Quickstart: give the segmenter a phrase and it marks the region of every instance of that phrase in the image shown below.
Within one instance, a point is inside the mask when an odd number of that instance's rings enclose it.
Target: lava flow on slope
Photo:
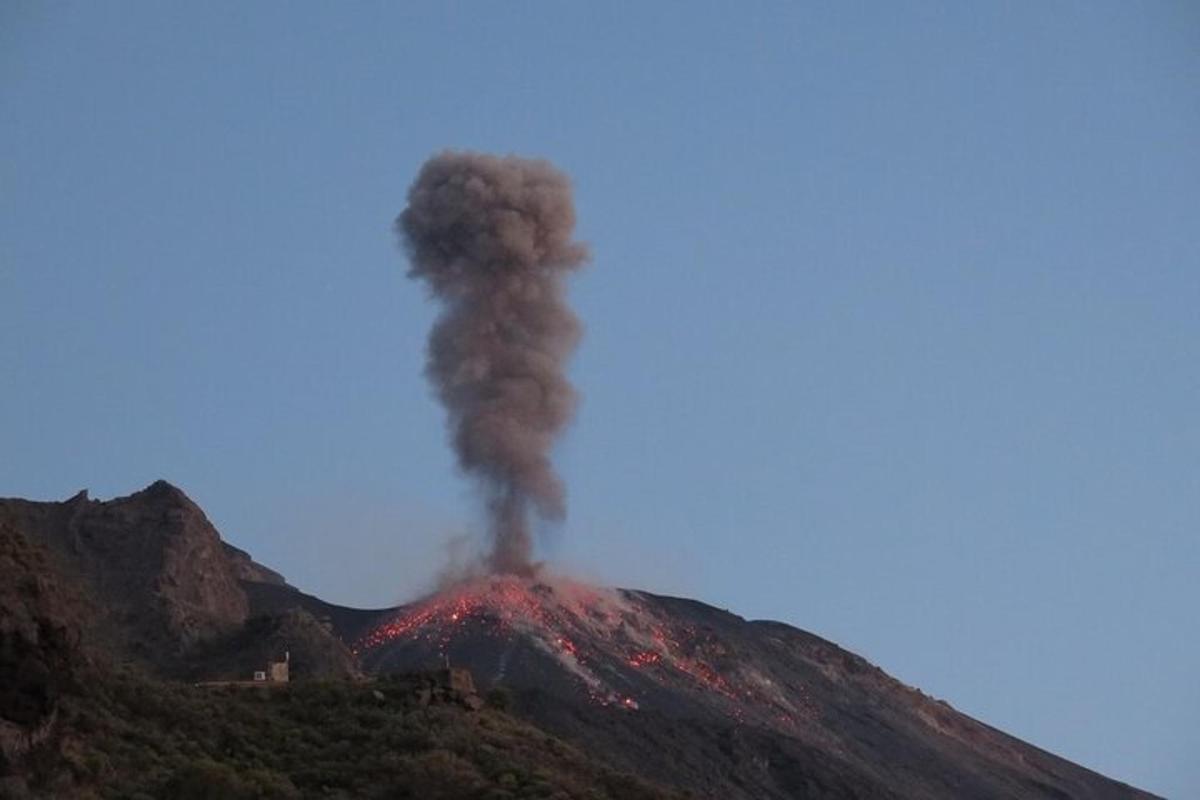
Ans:
[[[638,592],[598,587],[563,578],[502,576],[496,575],[469,581],[400,608],[394,616],[362,637],[354,649],[371,672],[388,672],[447,663],[470,668],[483,686],[502,684],[561,692],[579,692],[595,703],[634,711],[646,707],[679,706],[682,694],[691,710],[699,707],[740,720],[748,716],[773,725],[789,725],[804,709],[792,692],[781,691],[770,678],[739,660],[737,653],[710,630],[677,616],[669,615]]]

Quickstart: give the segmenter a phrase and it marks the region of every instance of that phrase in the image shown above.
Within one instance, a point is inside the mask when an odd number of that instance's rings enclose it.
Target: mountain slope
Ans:
[[[245,621],[250,608],[219,536],[200,509],[178,489],[161,480],[134,495],[105,502],[91,500],[84,491],[64,503],[39,503],[21,500],[0,500],[0,522],[9,524],[46,549],[62,574],[84,589],[95,611],[95,633],[132,655],[164,666],[176,663],[186,648],[205,638],[234,629]]]
[[[496,708],[487,708],[465,679],[436,674],[400,676],[371,682],[337,680],[239,686],[203,686],[163,680],[111,663],[103,653],[85,654],[86,603],[69,588],[44,548],[7,523],[0,523],[0,798],[15,800],[171,797],[176,800],[296,800],[300,798],[428,798],[494,800],[553,797],[586,800],[674,800],[678,795],[607,767],[601,761]]]
[[[336,633],[313,615],[296,613],[303,605],[285,602],[265,609],[250,599],[258,586],[279,591],[290,597],[299,594],[276,573],[254,562],[246,553],[225,543],[202,510],[178,488],[159,480],[140,492],[102,502],[88,498],[86,490],[63,502],[37,502],[20,499],[0,499],[0,525],[19,533],[44,553],[48,568],[76,593],[86,621],[84,644],[114,660],[132,662],[163,676],[183,678],[243,676],[263,667],[265,652],[247,645],[286,630],[301,675],[354,675],[350,653]]]
[[[1130,798],[1150,796],[1055,756],[976,721],[894,679],[861,658],[825,640],[782,623],[747,620],[698,602],[632,591],[602,589],[556,579],[489,578],[453,589],[403,609],[359,642],[360,660],[367,671],[402,670],[443,660],[470,667],[483,686],[504,685],[516,690],[521,711],[539,724],[653,778],[717,797]]]
[[[46,551],[39,568],[78,588],[80,597],[47,617],[46,652],[29,663],[18,644],[30,635],[28,598],[0,597],[18,612],[9,615],[8,659],[0,667],[30,673],[49,696],[61,690],[53,681],[39,683],[37,663],[86,660],[85,650],[136,663],[164,677],[223,678],[246,676],[276,650],[291,650],[294,673],[299,678],[401,673],[452,665],[470,668],[482,690],[496,690],[515,714],[618,768],[709,798],[1046,798],[1056,800],[1152,797],[993,729],[889,677],[881,669],[825,640],[779,622],[750,621],[696,601],[587,585],[551,576],[529,579],[494,577],[466,582],[399,609],[350,609],[307,595],[220,538],[198,507],[176,488],[160,481],[140,493],[102,503],[81,494],[60,504],[0,499],[0,528]],[[71,629],[55,619],[87,617],[79,646],[52,631]],[[48,725],[53,713],[43,710],[36,725]]]

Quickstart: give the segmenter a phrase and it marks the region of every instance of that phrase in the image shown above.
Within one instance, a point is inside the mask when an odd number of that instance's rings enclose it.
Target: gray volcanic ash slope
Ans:
[[[625,590],[601,589],[564,580],[534,580],[503,576],[463,585],[401,609],[357,644],[362,665],[369,671],[403,670],[445,661],[470,667],[481,685],[510,687],[520,711],[549,730],[601,752],[620,767],[713,797],[916,798],[1121,798],[1151,797],[991,728],[894,679],[875,666],[825,640],[780,622],[750,621],[699,602]]]
[[[243,673],[269,649],[288,646],[296,676],[333,677],[421,670],[446,664],[470,668],[482,691],[492,690],[519,715],[622,770],[712,798],[1153,798],[1007,735],[895,680],[861,658],[820,638],[779,622],[750,621],[696,601],[587,585],[551,576],[494,576],[468,582],[399,608],[369,611],[342,607],[301,592],[241,551],[224,544],[201,510],[176,488],[161,482],[131,496],[100,503],[81,495],[59,504],[0,499],[0,526],[43,548],[52,557],[45,567],[81,591],[73,615],[89,619],[84,645],[118,658],[133,659],[167,677],[212,676],[212,669]]]

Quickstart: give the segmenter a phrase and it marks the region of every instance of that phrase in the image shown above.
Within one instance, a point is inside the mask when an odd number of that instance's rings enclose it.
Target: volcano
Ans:
[[[355,644],[364,667],[375,673],[426,663],[450,663],[466,666],[487,685],[506,685],[510,676],[520,676],[519,684],[577,696],[598,705],[639,711],[643,702],[663,708],[697,707],[722,717],[741,718],[751,711],[756,722],[789,722],[800,710],[770,677],[732,659],[726,645],[705,628],[672,614],[644,593],[591,586],[566,579],[530,579],[508,575],[487,577],[454,587],[401,610]],[[681,705],[673,694],[682,689],[688,701]]]
[[[1079,800],[1154,797],[1005,734],[889,676],[875,665],[827,640],[778,621],[748,620],[698,601],[588,584],[543,572],[530,577],[493,575],[462,582],[401,607],[376,610],[349,609],[304,593],[223,540],[200,509],[177,488],[160,481],[132,496],[100,502],[82,493],[60,504],[0,499],[0,529],[46,549],[45,569],[82,592],[77,605],[62,601],[62,618],[83,619],[83,641],[171,680],[247,675],[271,651],[288,649],[295,678],[342,680],[451,667],[467,669],[489,701],[621,771],[704,798],[943,798]],[[12,585],[43,585],[42,575]]]
[[[713,797],[1030,798],[1128,798],[1152,796],[1106,778],[989,727],[892,678],[870,663],[830,642],[780,622],[752,621],[696,601],[587,585],[564,578],[495,576],[464,583],[397,609],[357,638],[353,646],[364,669],[375,674],[448,664],[468,668],[482,687],[510,690],[519,711],[542,726],[646,777]]]

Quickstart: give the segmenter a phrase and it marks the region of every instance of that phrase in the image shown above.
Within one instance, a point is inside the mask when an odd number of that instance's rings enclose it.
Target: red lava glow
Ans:
[[[747,668],[744,676],[738,661],[712,633],[698,631],[686,621],[665,618],[633,593],[607,589],[558,578],[529,579],[510,576],[492,576],[458,585],[405,607],[391,619],[370,632],[354,646],[356,654],[397,641],[425,642],[444,654],[458,637],[481,631],[500,638],[523,638],[543,651],[580,680],[593,702],[636,711],[641,701],[629,690],[639,681],[678,682],[679,675],[710,697],[733,717],[741,721],[747,702],[769,708],[772,721],[793,720],[791,703],[767,680]],[[719,670],[712,660],[716,659],[724,666]]]
[[[651,651],[639,651],[630,656],[628,662],[629,666],[635,668],[640,668],[657,664],[661,662],[662,657],[659,653]]]

